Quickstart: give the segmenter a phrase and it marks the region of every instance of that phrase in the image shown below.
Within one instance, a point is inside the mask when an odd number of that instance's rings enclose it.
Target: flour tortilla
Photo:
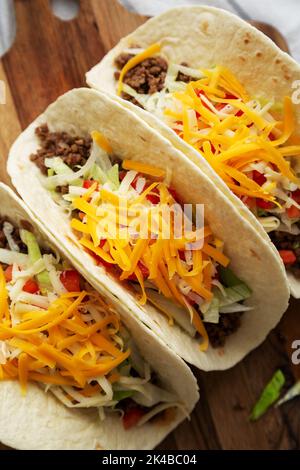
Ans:
[[[39,220],[43,229],[54,236],[58,245],[82,267],[88,280],[101,292],[105,292],[122,300],[130,313],[144,323],[171,348],[188,362],[204,370],[226,369],[236,364],[250,351],[261,343],[270,331],[279,321],[288,304],[289,293],[283,264],[273,250],[269,239],[264,239],[249,222],[241,217],[238,210],[202,171],[182,153],[172,146],[170,142],[159,134],[133,113],[105,95],[96,91],[87,89],[78,89],[69,92],[61,97],[21,134],[11,149],[8,161],[8,171],[17,190],[31,210]],[[88,136],[95,129],[99,130],[109,141],[114,154],[123,159],[132,159],[163,168],[171,173],[171,185],[177,192],[181,200],[187,203],[205,203],[205,216],[214,233],[225,242],[225,252],[231,259],[231,267],[242,280],[246,282],[254,293],[247,303],[255,308],[244,314],[241,327],[238,332],[229,337],[223,350],[210,348],[205,353],[199,350],[198,340],[192,338],[178,326],[170,326],[165,317],[154,308],[148,305],[142,307],[126,287],[111,277],[102,266],[96,266],[94,259],[82,248],[70,227],[69,218],[53,200],[50,193],[44,188],[45,179],[34,163],[30,161],[30,155],[38,150],[40,144],[35,134],[36,127],[47,122],[51,131],[66,131],[74,135]]]
[[[89,86],[116,95],[116,82],[114,78],[115,67],[114,60],[123,50],[133,45],[147,47],[156,42],[161,42],[162,46],[161,54],[169,61],[179,64],[184,61],[188,63],[190,67],[209,68],[216,64],[228,67],[244,85],[251,95],[263,97],[281,102],[286,95],[291,96],[295,91],[295,81],[300,79],[300,66],[289,55],[282,51],[265,35],[238,17],[224,10],[205,6],[189,6],[171,9],[159,16],[152,18],[118,43],[103,59],[86,74],[86,79]],[[229,189],[197,151],[183,141],[167,126],[156,117],[127,101],[123,100],[116,96],[117,100],[129,109],[134,111],[151,126],[157,130],[205,172],[235,206],[242,216],[251,222],[265,240],[268,236],[262,226],[240,200]],[[290,287],[292,295],[296,298],[300,298],[300,282],[293,275],[289,274]],[[297,120],[300,126],[300,106],[296,106],[296,113]]]
[[[171,420],[165,423],[161,421],[150,423],[125,431],[118,413],[106,414],[106,419],[101,422],[96,409],[83,410],[77,409],[69,409],[59,402],[50,392],[46,393],[37,385],[30,385],[26,396],[22,397],[18,382],[0,381],[0,441],[9,446],[20,449],[119,449],[150,449],[154,447],[191,412],[199,396],[196,380],[188,367],[147,328],[133,316],[129,314],[126,308],[119,302],[115,302],[124,322],[125,323],[142,355],[151,366],[164,385],[165,389],[173,392],[186,410],[186,415],[181,409],[176,410]],[[30,221],[40,244],[55,247],[53,236],[48,236],[48,241],[41,235],[39,224],[34,219],[24,204],[9,188],[0,182],[0,197],[1,203],[0,216],[7,216],[18,226],[22,220]]]

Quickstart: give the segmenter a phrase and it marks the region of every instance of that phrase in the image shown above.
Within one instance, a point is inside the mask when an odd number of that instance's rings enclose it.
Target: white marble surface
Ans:
[[[197,0],[119,0],[126,8],[139,13],[147,15],[155,15],[173,6],[177,6],[185,4],[207,4],[224,8],[239,14],[247,19],[253,19],[268,22],[278,28],[288,41],[292,54],[296,60],[300,61],[300,0]],[[0,56],[9,48],[15,35],[15,26],[12,0],[0,0]],[[66,20],[76,16],[78,9],[78,0],[49,0],[56,15]]]

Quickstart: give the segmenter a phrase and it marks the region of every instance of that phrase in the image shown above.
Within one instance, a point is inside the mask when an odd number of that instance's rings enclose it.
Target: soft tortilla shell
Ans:
[[[162,54],[168,59],[176,63],[187,62],[191,67],[208,68],[216,64],[228,67],[245,86],[248,91],[254,96],[259,96],[281,102],[284,96],[290,96],[296,91],[295,82],[300,79],[300,67],[289,55],[279,49],[270,39],[248,23],[236,16],[224,10],[205,6],[189,6],[172,9],[149,20],[129,35],[124,38],[95,66],[86,75],[87,84],[93,88],[116,95],[116,83],[114,77],[115,66],[113,61],[124,49],[136,44],[142,47],[146,47],[156,42],[162,42]],[[169,128],[155,117],[129,102],[116,97],[119,102],[136,113],[150,125],[157,130],[203,170],[238,209],[242,216],[251,222],[263,238],[269,238],[261,225],[252,214],[229,189],[197,151],[185,143]],[[300,281],[289,274],[291,292],[294,297],[300,298]],[[298,124],[300,124],[300,106],[295,107]]]
[[[132,314],[142,321],[179,355],[187,361],[204,370],[225,369],[235,365],[250,351],[261,343],[270,331],[279,321],[288,304],[289,293],[283,265],[271,247],[269,240],[265,240],[247,220],[243,219],[237,209],[198,167],[137,116],[103,94],[93,90],[77,89],[62,96],[22,133],[12,147],[8,162],[8,171],[17,190],[46,230],[55,236],[57,243],[81,264],[89,281],[99,289],[119,298]],[[30,155],[38,149],[39,143],[34,131],[37,126],[46,122],[52,130],[64,130],[72,134],[88,135],[92,130],[97,129],[109,140],[114,153],[121,158],[139,160],[171,171],[172,177],[171,185],[178,193],[181,199],[187,203],[205,203],[205,216],[214,233],[225,242],[225,251],[232,260],[231,265],[239,277],[251,287],[253,294],[249,302],[255,309],[244,314],[241,328],[237,333],[228,338],[224,351],[216,350],[211,348],[205,353],[199,351],[198,342],[176,326],[170,327],[165,317],[150,306],[142,307],[130,292],[106,273],[103,267],[95,265],[94,260],[83,250],[71,229],[68,217],[54,201],[43,185],[43,179],[38,168],[30,160]]]
[[[36,385],[30,385],[25,397],[21,396],[19,384],[15,382],[3,381],[0,385],[0,441],[12,447],[20,449],[97,449],[150,449],[154,447],[184,419],[185,415],[180,409],[176,410],[173,418],[168,422],[147,423],[140,427],[135,427],[129,431],[125,431],[118,413],[107,415],[105,421],[101,422],[95,409],[84,410],[67,408],[56,399],[50,392],[46,393]],[[173,391],[185,408],[189,415],[199,397],[196,380],[188,367],[147,328],[133,316],[128,314],[127,310],[118,302],[117,306],[123,319],[142,354],[163,382],[167,390]],[[22,201],[4,184],[0,183],[1,216],[7,216],[18,225],[22,220],[30,221],[40,243],[45,244],[45,237],[41,236],[39,225],[34,219]],[[49,236],[47,246],[54,246],[53,237]]]

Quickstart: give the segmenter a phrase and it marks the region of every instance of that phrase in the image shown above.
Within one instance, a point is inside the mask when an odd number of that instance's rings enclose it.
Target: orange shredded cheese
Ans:
[[[195,148],[203,155],[233,192],[240,197],[244,196],[263,199],[278,204],[276,197],[270,192],[266,186],[262,187],[253,181],[249,172],[249,163],[265,161],[276,166],[276,170],[296,185],[300,186],[300,180],[291,167],[288,157],[293,156],[300,156],[300,150],[299,139],[294,139],[295,145],[291,145],[295,130],[295,119],[292,101],[288,96],[284,98],[284,118],[282,123],[274,118],[274,122],[270,122],[271,110],[267,119],[256,109],[249,95],[237,78],[225,67],[218,66],[211,70],[202,71],[204,77],[199,80],[188,83],[183,91],[171,93],[174,100],[174,110],[169,106],[164,112],[168,123],[182,139]],[[189,121],[189,112],[195,112],[197,116],[197,130]],[[231,106],[231,110],[224,112],[224,106]],[[177,131],[178,124],[182,124],[183,130]]]
[[[87,200],[81,196],[75,199],[74,206],[82,211],[84,215],[82,222],[72,219],[71,226],[82,235],[80,243],[105,263],[114,264],[120,274],[120,281],[136,280],[139,284],[141,292],[140,303],[145,304],[148,299],[144,281],[149,279],[165,297],[180,305],[185,309],[187,314],[192,313],[178,286],[177,277],[181,279],[196,293],[207,301],[211,301],[213,296],[212,285],[213,270],[206,268],[209,263],[218,263],[224,266],[228,266],[229,260],[223,253],[223,244],[217,246],[210,228],[206,226],[202,229],[192,229],[178,235],[176,231],[174,212],[172,208],[175,201],[173,195],[164,181],[148,182],[141,194],[134,193],[127,199],[128,207],[127,218],[106,218],[114,211],[120,214],[120,207],[122,203],[116,190],[110,190],[97,187]],[[128,171],[133,170],[144,175],[161,178],[166,174],[161,169],[130,160],[125,160],[122,167]],[[193,324],[203,339],[201,348],[207,347],[207,333],[199,315],[195,312]],[[191,263],[188,267],[181,259],[182,253],[190,246],[191,253]],[[130,230],[134,228],[141,231],[138,238],[132,236]],[[102,242],[97,238],[95,232],[101,227]],[[150,201],[153,194],[157,198],[154,206]],[[88,224],[91,216],[95,225]],[[146,218],[135,220],[140,216],[146,214]],[[167,207],[170,212],[163,212]],[[78,334],[77,330],[73,329],[74,333]],[[150,222],[149,226],[143,222]],[[95,345],[95,338],[91,340]],[[183,212],[181,217],[186,217]]]
[[[1,294],[0,298],[2,318],[0,324],[0,338],[6,340],[9,346],[20,350],[18,356],[13,359],[8,359],[6,363],[1,365],[0,380],[18,379],[20,383],[22,394],[26,393],[27,384],[31,381],[49,384],[74,386],[89,391],[88,381],[92,376],[107,375],[126,359],[130,355],[130,350],[122,351],[116,342],[114,335],[118,334],[120,326],[119,318],[97,293],[85,291],[79,292],[69,292],[62,295],[50,304],[47,310],[40,311],[26,312],[19,323],[12,327],[8,322],[4,314],[8,307],[3,271],[0,264],[0,284]],[[81,317],[81,311],[88,307],[88,303],[91,299],[103,308],[104,318],[93,324],[86,324]],[[72,348],[76,344],[79,348],[79,354],[74,352]],[[80,354],[83,350],[85,354]]]

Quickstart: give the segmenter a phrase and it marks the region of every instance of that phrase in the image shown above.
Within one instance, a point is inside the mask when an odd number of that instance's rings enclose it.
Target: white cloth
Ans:
[[[247,20],[249,19],[261,21],[269,23],[274,26],[283,34],[289,45],[291,53],[296,60],[300,62],[300,0],[203,0],[118,0],[128,9],[142,15],[153,16],[175,6],[186,5],[199,5],[203,4],[223,8],[235,13]]]
[[[16,31],[15,19],[14,14],[13,0],[0,0],[0,57],[8,50],[14,39]]]

